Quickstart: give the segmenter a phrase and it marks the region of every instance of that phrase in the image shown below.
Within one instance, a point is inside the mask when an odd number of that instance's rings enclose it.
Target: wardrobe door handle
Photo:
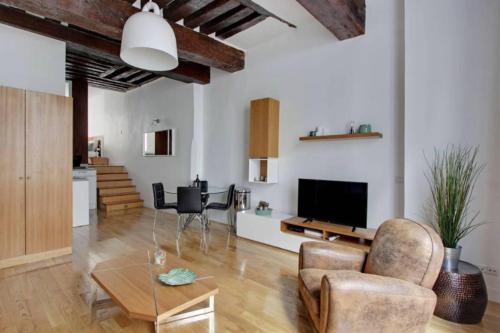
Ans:
[[[30,180],[32,178],[29,176],[25,178],[28,180]]]
[[[21,176],[17,178],[20,180],[23,180],[25,178]]]

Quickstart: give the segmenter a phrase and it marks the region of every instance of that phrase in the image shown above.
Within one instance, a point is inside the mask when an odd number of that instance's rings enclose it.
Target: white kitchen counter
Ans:
[[[89,182],[85,179],[73,178],[73,227],[83,226],[89,224]]]

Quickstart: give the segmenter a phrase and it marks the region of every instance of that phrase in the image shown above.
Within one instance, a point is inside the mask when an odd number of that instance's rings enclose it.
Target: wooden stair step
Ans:
[[[129,178],[128,173],[126,172],[122,172],[118,173],[111,173],[101,174],[97,174],[97,181],[117,180],[128,180]]]
[[[104,196],[126,194],[135,193],[136,191],[136,187],[134,186],[127,186],[125,187],[107,188],[103,188],[99,189],[98,194],[99,192],[99,196]]]
[[[103,198],[108,197],[113,197],[119,195],[123,195],[139,193],[135,188],[135,186],[130,186],[132,187],[125,187],[107,188],[103,188],[99,190],[99,197]]]
[[[134,193],[109,196],[100,196],[99,199],[101,205],[103,204],[118,203],[123,202],[129,200],[140,199],[140,193],[136,192]]]
[[[92,168],[96,169],[97,174],[101,174],[116,173],[126,172],[126,168],[124,166],[118,165],[109,165],[107,166],[92,166]]]
[[[103,205],[103,209],[107,212],[132,208],[136,208],[143,207],[143,200],[139,199],[136,199],[132,200],[125,200],[121,202],[112,203]]]
[[[129,187],[133,185],[133,183],[131,179],[127,179],[129,180],[124,180],[104,181],[98,181],[97,183],[97,187],[98,189],[109,188],[116,188]]]

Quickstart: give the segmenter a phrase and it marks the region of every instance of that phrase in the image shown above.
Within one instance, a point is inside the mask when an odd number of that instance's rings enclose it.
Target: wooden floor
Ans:
[[[91,323],[89,303],[90,295],[89,273],[96,263],[140,250],[151,249],[153,211],[146,209],[139,209],[129,214],[104,217],[95,217],[89,227],[74,228],[74,255],[0,271],[0,332],[154,332],[151,324],[129,319],[116,308],[100,311],[96,320]],[[194,225],[187,232],[184,239],[182,257],[217,276],[220,292],[216,299],[216,314],[197,321],[177,323],[162,326],[162,332],[197,332],[313,332],[297,295],[297,255],[242,239],[228,238],[223,225],[212,224],[210,250],[205,256],[199,248],[199,227]],[[485,317],[481,325],[465,326],[453,324],[437,318],[432,320],[427,332],[500,332],[500,304],[490,303]],[[175,253],[175,218],[163,214],[158,233],[161,245],[169,252]]]

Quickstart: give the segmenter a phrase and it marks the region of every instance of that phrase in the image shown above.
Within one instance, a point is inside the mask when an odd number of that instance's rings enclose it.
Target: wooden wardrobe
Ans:
[[[0,87],[0,268],[71,253],[72,235],[72,98],[5,87]]]

